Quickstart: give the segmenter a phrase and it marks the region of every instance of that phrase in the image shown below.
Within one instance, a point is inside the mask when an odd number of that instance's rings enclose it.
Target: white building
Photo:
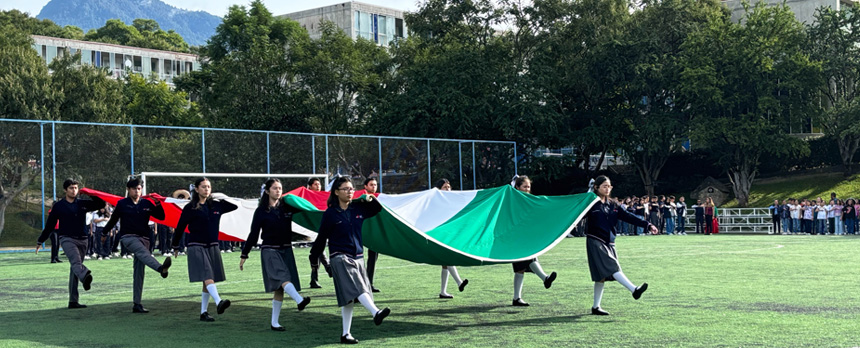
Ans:
[[[96,42],[32,35],[33,47],[45,61],[47,65],[57,57],[69,54],[81,53],[81,63],[109,69],[115,78],[121,77],[127,70],[147,76],[153,75],[171,85],[174,77],[200,69],[198,56],[192,54],[141,48]]]
[[[406,37],[406,27],[403,15],[404,11],[353,1],[286,14],[279,16],[295,20],[306,29],[313,40],[321,37],[320,24],[321,20],[331,21],[353,39],[360,37],[373,41],[382,46],[386,46],[395,39]]]

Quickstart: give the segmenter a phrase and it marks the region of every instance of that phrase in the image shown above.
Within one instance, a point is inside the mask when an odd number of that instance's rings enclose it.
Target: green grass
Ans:
[[[37,204],[30,204],[25,208],[24,202],[16,198],[5,212],[5,225],[0,238],[0,247],[25,246],[29,246],[33,245],[41,232],[41,230],[32,226],[37,226],[41,227],[41,207]]]
[[[532,307],[512,307],[512,266],[459,267],[460,274],[471,281],[465,292],[457,292],[453,280],[449,286],[454,300],[438,300],[440,267],[409,263],[381,255],[376,284],[384,292],[374,295],[378,306],[392,308],[392,315],[379,327],[374,326],[366,310],[356,306],[352,332],[365,346],[404,347],[572,346],[577,347],[723,347],[756,346],[781,347],[847,347],[860,345],[860,306],[855,265],[860,264],[860,238],[835,236],[794,236],[693,235],[681,236],[619,237],[618,250],[626,275],[637,284],[647,280],[651,288],[636,302],[620,284],[608,283],[602,306],[613,314],[607,317],[591,316],[592,293],[583,238],[567,239],[539,259],[545,270],[560,273],[553,287],[547,291],[537,277],[527,273],[523,295]],[[95,276],[92,291],[82,293],[81,302],[90,306],[86,309],[66,310],[68,263],[48,264],[48,254],[0,254],[0,346],[124,347],[129,346],[269,346],[312,347],[338,344],[342,324],[330,279],[323,279],[323,289],[301,291],[314,299],[306,310],[300,313],[287,301],[279,319],[287,332],[269,331],[271,295],[263,293],[258,255],[255,251],[243,272],[238,270],[238,253],[224,254],[228,280],[218,285],[221,296],[233,300],[233,306],[212,324],[198,321],[200,285],[187,283],[186,258],[179,258],[167,280],[148,270],[143,303],[152,312],[145,315],[131,314],[131,260],[86,261]],[[308,280],[307,249],[295,250],[303,282]]]
[[[840,173],[823,174],[798,176],[791,176],[773,179],[759,180],[753,183],[748,207],[766,207],[771,205],[775,199],[783,200],[788,198],[811,199],[821,197],[825,200],[829,200],[831,192],[836,192],[841,199],[854,198],[860,198],[860,178],[857,174],[846,178]],[[722,205],[726,207],[737,207],[737,200],[733,199]]]

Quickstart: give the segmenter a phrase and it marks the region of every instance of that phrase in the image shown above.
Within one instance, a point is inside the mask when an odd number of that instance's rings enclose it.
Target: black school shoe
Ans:
[[[71,309],[87,308],[87,306],[79,303],[77,302],[69,302],[68,304],[68,308]]]
[[[231,304],[230,300],[227,300],[225,299],[218,303],[217,308],[217,314],[223,314],[224,312]]]
[[[606,311],[599,307],[595,307],[597,308],[592,308],[591,312],[593,316],[594,315],[610,315],[610,313]]]
[[[512,306],[530,306],[529,303],[528,303],[524,301],[520,298],[519,298],[512,301]]]
[[[466,286],[468,285],[469,281],[468,279],[464,279],[462,283],[458,286],[460,292],[463,292]]]
[[[304,297],[302,301],[298,304],[297,305],[298,311],[300,311],[304,310],[307,305],[311,302],[311,298],[309,297]]]
[[[83,287],[85,291],[87,291],[91,289],[91,284],[93,280],[93,278],[91,274],[91,271],[87,271],[87,273],[83,280]]]
[[[62,259],[61,261],[59,258],[55,258],[51,260],[51,263],[62,263]]]
[[[439,297],[441,299],[450,299],[454,298],[454,296],[449,294],[445,295],[447,294],[440,294]]]
[[[317,288],[322,288],[317,281],[312,280],[310,284],[310,288],[319,289]]]
[[[647,283],[643,283],[643,284],[636,288],[632,294],[633,298],[636,300],[638,300],[641,296],[647,289],[648,288],[648,284]]]
[[[556,272],[552,272],[544,281],[544,285],[546,289],[549,289],[552,285],[557,276],[557,274]]]
[[[271,326],[271,330],[276,331],[286,331],[285,327],[281,326],[275,327],[276,326]]]
[[[380,325],[383,321],[390,313],[390,309],[386,307],[378,312],[374,316],[373,320],[376,326]]]
[[[381,292],[380,290],[372,286],[371,287],[373,293],[377,293]]]
[[[149,311],[142,306],[142,304],[134,304],[133,307],[133,313],[148,313]]]
[[[200,314],[200,321],[210,322],[214,322],[216,320],[207,312],[203,312],[205,313]]]
[[[359,341],[353,337],[346,337],[349,335],[343,335],[345,336],[341,336],[340,341],[343,344],[357,344]]]
[[[162,265],[159,270],[160,273],[162,278],[167,278],[168,276],[168,271],[172,264],[172,260],[171,257],[167,257]]]

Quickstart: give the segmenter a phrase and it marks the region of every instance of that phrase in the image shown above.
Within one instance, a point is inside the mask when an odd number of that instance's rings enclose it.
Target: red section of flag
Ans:
[[[178,223],[179,217],[181,214],[181,209],[173,203],[165,203],[166,198],[156,193],[143,196],[143,198],[148,199],[152,201],[157,200],[161,201],[165,212],[165,220],[160,220],[153,218],[150,219],[159,224],[163,224],[175,228]],[[99,197],[115,207],[117,202],[125,197],[115,195],[88,188],[82,188],[80,192],[87,195]],[[231,239],[225,238],[222,240],[233,240]]]
[[[329,195],[329,191],[314,191],[310,190],[303,186],[285,193],[290,194],[297,196],[306,200],[312,204],[319,209],[323,211],[327,209],[327,200]]]

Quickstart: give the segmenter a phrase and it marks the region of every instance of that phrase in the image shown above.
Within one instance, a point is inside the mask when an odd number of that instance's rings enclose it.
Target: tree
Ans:
[[[159,25],[154,19],[138,19],[134,20],[132,25],[127,25],[119,19],[111,19],[107,21],[105,25],[100,28],[91,30],[84,36],[84,40],[109,43],[129,46],[178,52],[189,52],[189,46],[179,34],[172,30],[165,32]]]
[[[783,132],[793,116],[798,117],[806,113],[821,68],[800,49],[805,39],[803,28],[786,4],[769,7],[762,2],[747,11],[742,24],[731,22],[727,16],[709,21],[709,25],[691,34],[683,45],[681,66],[682,92],[689,102],[693,116],[693,140],[713,153],[717,162],[725,167],[739,205],[746,206],[749,200],[749,192],[758,170],[759,159],[763,156],[803,155],[809,153],[806,143]]]
[[[308,131],[308,126],[299,110],[302,94],[296,92],[297,73],[293,59],[295,50],[306,46],[309,39],[307,32],[294,21],[273,17],[260,0],[256,0],[247,8],[243,6],[232,6],[214,35],[201,51],[204,62],[200,71],[191,72],[175,80],[177,88],[188,93],[199,100],[200,109],[206,123],[211,126],[221,127],[291,131]]]
[[[320,39],[308,41],[306,46],[291,52],[295,56],[296,70],[299,72],[297,86],[304,95],[303,101],[303,110],[313,131],[324,133],[349,133],[358,131],[363,123],[373,114],[373,109],[361,109],[357,100],[373,89],[381,85],[384,77],[390,68],[389,57],[385,49],[368,40],[361,38],[354,40],[348,36],[332,22],[324,21],[320,25],[322,33]]]
[[[720,2],[711,0],[666,0],[644,2],[643,7],[633,15],[631,28],[619,50],[631,53],[630,62],[627,66],[627,83],[623,88],[627,102],[624,107],[629,111],[625,117],[630,128],[625,134],[622,146],[627,157],[636,168],[643,183],[647,194],[654,195],[660,173],[672,153],[680,150],[682,145],[689,137],[690,108],[681,97],[680,56],[682,44],[687,40],[687,36],[707,25],[710,20],[724,18],[730,15]]]
[[[137,74],[128,74],[125,79],[125,84],[123,88],[124,106],[125,115],[132,124],[174,126],[197,127],[202,126],[202,121],[199,117],[196,103],[189,102],[187,94],[181,91],[173,91],[164,81],[153,78],[147,79]]]
[[[807,28],[808,38],[807,47],[811,60],[820,61],[822,65],[820,76],[818,93],[824,99],[815,113],[817,122],[826,135],[836,139],[846,176],[852,173],[853,158],[860,146],[860,97],[860,90],[857,86],[860,81],[860,8],[845,6],[841,11],[835,11],[828,7],[819,8],[816,14],[816,21]]]
[[[50,77],[43,61],[30,46],[32,41],[26,32],[7,23],[2,29],[4,34],[0,39],[0,118],[31,119],[51,119],[57,115],[54,105],[58,94],[50,87]],[[5,125],[0,131],[0,234],[5,228],[5,214],[8,207],[30,184],[40,172],[38,168],[41,164],[39,153],[39,143],[33,140],[35,124],[12,124]]]
[[[40,20],[31,16],[28,14],[15,9],[6,11],[0,11],[0,28],[10,25],[22,32],[31,35],[38,35],[80,40],[84,37],[82,28],[69,25],[61,27],[49,19]]]
[[[127,119],[122,112],[122,102],[121,83],[109,76],[107,70],[86,64],[80,64],[80,52],[73,54],[65,54],[57,57],[50,63],[49,68],[53,73],[51,77],[51,89],[59,93],[57,108],[58,120],[88,122],[127,123]]]

